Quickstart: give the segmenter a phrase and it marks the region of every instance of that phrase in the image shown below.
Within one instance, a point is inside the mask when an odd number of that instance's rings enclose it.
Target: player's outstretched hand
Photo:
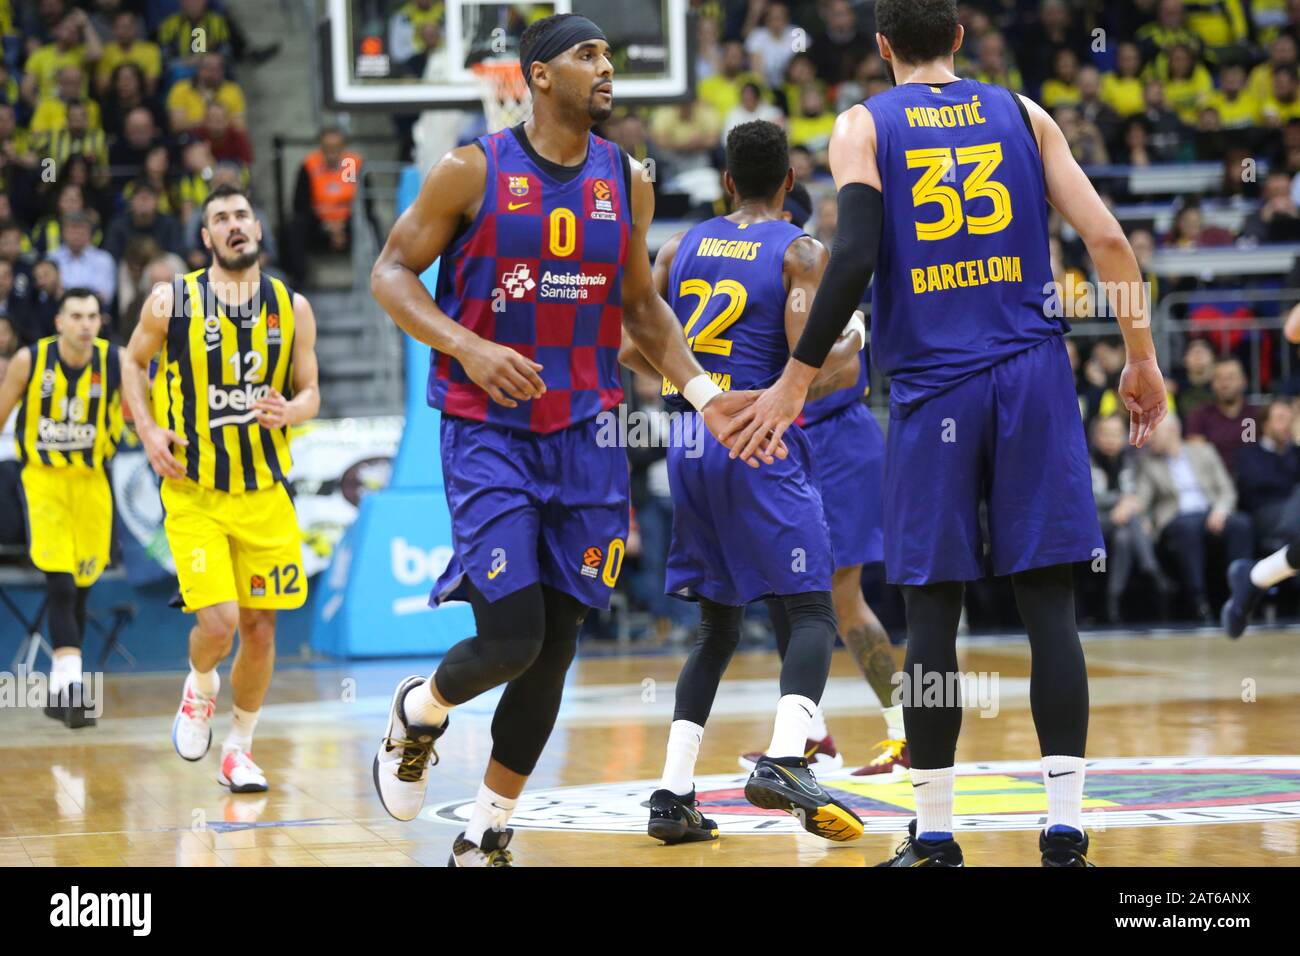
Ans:
[[[267,429],[284,428],[288,423],[288,401],[278,390],[271,388],[267,395],[255,401],[253,406],[259,425]]]
[[[170,451],[172,443],[184,447],[189,444],[183,437],[168,429],[159,427],[138,431],[150,465],[159,476],[166,478],[181,479],[185,477],[185,472]]]
[[[761,392],[756,400],[732,419],[729,425],[719,437],[730,449],[730,458],[738,458],[753,465],[753,459],[756,455],[766,463],[771,463],[778,448],[783,447],[782,437],[788,427],[797,419],[803,408],[805,392],[792,384],[783,375],[773,386]]]
[[[716,396],[707,403],[702,412],[702,417],[710,431],[721,444],[727,445],[726,435],[738,429],[744,421],[748,421],[747,416],[754,403],[764,392],[756,391],[729,391]],[[757,456],[766,464],[772,464],[776,458],[785,459],[789,453],[783,442],[778,442],[771,454],[761,454]],[[759,468],[759,462],[751,459],[745,462],[751,467]]]
[[[470,379],[483,388],[496,403],[509,408],[517,408],[517,401],[526,401],[541,397],[546,391],[546,386],[538,374],[544,367],[509,347],[480,338],[460,359],[461,363]]]
[[[1130,413],[1130,444],[1140,448],[1147,442],[1167,412],[1167,394],[1165,381],[1155,358],[1127,362],[1121,374],[1118,390],[1119,397]]]

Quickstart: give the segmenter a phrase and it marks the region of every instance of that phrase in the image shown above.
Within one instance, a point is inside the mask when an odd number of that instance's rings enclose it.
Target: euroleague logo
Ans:
[[[590,215],[591,219],[613,220],[617,219],[613,204],[613,192],[610,182],[604,179],[597,179],[592,181],[592,199],[594,208]]]
[[[1300,755],[1281,756],[1173,757],[1118,758],[1087,761],[1082,822],[1089,829],[1289,821],[1300,820]],[[1041,829],[1048,809],[1038,760],[957,764],[954,797],[955,828],[960,831],[1001,831]],[[515,828],[644,834],[648,815],[646,799],[659,784],[655,779],[524,792],[510,823]],[[867,833],[899,833],[916,814],[909,776],[853,777],[849,768],[817,776],[835,798],[859,813]],[[785,812],[755,808],[744,798],[745,773],[696,776],[698,809],[716,821],[723,835],[802,833],[802,826]],[[430,808],[425,818],[463,825],[475,806],[472,797]]]
[[[600,567],[604,559],[604,551],[599,547],[593,546],[588,548],[584,551],[583,558],[583,565],[581,569],[581,574],[586,577],[594,578],[598,575]]]

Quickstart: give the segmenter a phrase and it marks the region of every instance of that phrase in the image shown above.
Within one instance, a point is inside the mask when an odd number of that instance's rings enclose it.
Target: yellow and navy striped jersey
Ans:
[[[59,467],[103,468],[105,461],[114,454],[123,429],[118,348],[100,337],[94,340],[90,361],[79,369],[63,362],[58,347],[59,335],[40,339],[29,347],[32,354],[32,372],[17,417],[15,431],[18,455],[23,463]]]
[[[292,352],[294,336],[293,293],[279,280],[262,274],[256,294],[245,304],[223,304],[214,293],[206,268],[185,274],[176,285],[176,303],[152,388],[153,409],[156,421],[187,440],[188,446],[174,446],[172,452],[189,479],[208,489],[234,493],[264,489],[284,480],[292,466],[287,429],[267,429],[257,423],[253,403],[275,389],[289,398],[292,391]]]

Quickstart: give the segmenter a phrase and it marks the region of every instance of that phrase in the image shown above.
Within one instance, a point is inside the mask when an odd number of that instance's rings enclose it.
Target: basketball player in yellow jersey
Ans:
[[[95,724],[84,693],[81,655],[88,592],[109,561],[113,505],[105,465],[114,453],[122,430],[119,349],[97,336],[101,325],[101,306],[93,291],[79,287],[64,292],[54,321],[58,332],[16,353],[0,386],[0,423],[6,422],[15,405],[21,403],[15,428],[33,563],[46,574],[48,627],[54,654],[45,714],[75,728]]]
[[[176,751],[186,760],[199,761],[210,749],[212,717],[219,688],[218,665],[230,652],[236,629],[241,639],[231,672],[234,699],[233,728],[223,744],[219,782],[234,792],[266,791],[266,777],[251,758],[253,732],[273,670],[275,611],[301,607],[308,593],[301,562],[301,532],[284,482],[291,466],[287,429],[315,417],[319,408],[314,315],[306,299],[258,269],[261,231],[245,193],[225,185],[210,192],[202,207],[202,237],[215,263],[152,291],[123,357],[123,391],[152,467],[161,477],[166,532],[177,570],[184,610],[197,616],[189,637],[190,668],[171,734]],[[154,357],[159,359],[149,402],[146,371]]]

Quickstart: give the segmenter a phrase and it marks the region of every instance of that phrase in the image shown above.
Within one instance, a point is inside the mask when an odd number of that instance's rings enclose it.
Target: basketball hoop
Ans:
[[[531,94],[521,72],[520,62],[517,57],[482,59],[469,67],[477,79],[489,131],[494,132],[527,120],[531,115]]]

